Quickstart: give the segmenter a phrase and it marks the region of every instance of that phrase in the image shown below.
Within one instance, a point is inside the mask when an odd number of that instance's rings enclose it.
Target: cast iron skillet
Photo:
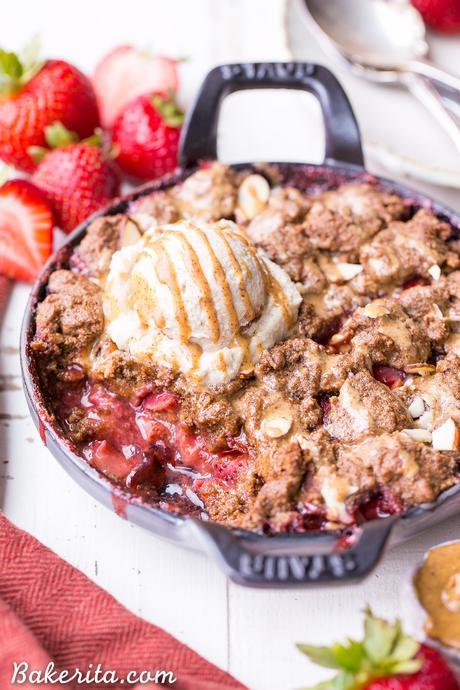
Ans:
[[[457,513],[460,502],[460,484],[446,491],[434,502],[413,509],[403,517],[393,516],[364,523],[348,542],[338,533],[309,533],[268,537],[176,515],[150,505],[117,489],[83,459],[63,433],[48,406],[38,378],[36,364],[29,344],[34,332],[36,304],[44,298],[49,273],[57,267],[65,266],[73,246],[80,242],[92,217],[73,232],[65,246],[52,257],[34,285],[24,317],[21,338],[21,357],[25,391],[30,411],[45,444],[70,475],[97,499],[125,518],[157,534],[184,545],[198,547],[214,555],[231,579],[243,585],[265,587],[282,587],[342,584],[362,579],[376,566],[386,546],[404,541],[426,528]],[[305,90],[314,94],[320,102],[326,130],[326,152],[324,164],[317,166],[288,163],[273,164],[278,171],[282,182],[307,190],[333,188],[342,182],[369,179],[365,170],[358,126],[346,95],[335,77],[323,66],[301,63],[248,63],[225,65],[213,69],[206,78],[183,130],[180,159],[181,167],[173,175],[142,187],[129,196],[115,202],[104,214],[116,214],[126,210],[130,201],[183,180],[195,170],[199,161],[217,158],[216,139],[219,110],[224,97],[237,90],[261,88],[285,88]],[[380,185],[405,197],[414,208],[427,206],[459,230],[460,219],[447,209],[409,189],[385,179],[378,179]],[[241,164],[236,168],[251,168],[253,164]]]

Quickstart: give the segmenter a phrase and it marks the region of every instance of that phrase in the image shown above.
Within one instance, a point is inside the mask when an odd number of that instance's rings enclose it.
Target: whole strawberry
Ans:
[[[31,147],[46,145],[44,128],[59,120],[70,130],[74,131],[81,137],[88,137],[99,124],[99,116],[95,93],[89,79],[73,66],[61,60],[51,60],[41,63],[32,58],[28,61],[21,61],[15,53],[10,53],[0,50],[0,158],[6,163],[26,172],[31,172],[37,167],[30,153]]]
[[[435,30],[446,33],[455,33],[460,32],[460,0],[412,0],[412,4],[417,8],[422,15],[424,20],[429,27]]]
[[[69,232],[93,213],[105,206],[119,193],[119,177],[112,163],[101,148],[98,136],[76,143],[75,137],[58,123],[46,129],[46,141],[51,146],[59,146],[49,151],[43,150],[44,156],[32,178],[35,184],[42,189],[54,209],[56,222],[63,231]]]
[[[115,48],[102,58],[95,70],[93,78],[93,84],[97,96],[100,112],[102,125],[107,128],[111,127],[116,117],[127,104],[135,98],[145,93],[158,92],[176,92],[178,84],[177,61],[163,56],[152,55],[129,45],[122,45]]]
[[[360,642],[349,640],[344,644],[336,643],[330,648],[298,644],[298,648],[314,662],[326,668],[336,669],[339,673],[332,679],[319,684],[310,690],[459,690],[459,686],[452,671],[440,653],[427,645],[421,644],[403,634],[399,620],[394,625],[373,616],[369,608],[366,612],[364,641]]]
[[[141,180],[147,180],[160,177],[176,168],[178,163],[178,147],[181,128],[183,121],[183,114],[178,108],[173,99],[161,94],[151,94],[140,96],[129,103],[115,120],[112,132],[112,140],[114,147],[117,165],[127,174]]]

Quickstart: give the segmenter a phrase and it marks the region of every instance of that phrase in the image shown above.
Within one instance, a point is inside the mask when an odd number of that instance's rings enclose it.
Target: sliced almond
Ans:
[[[297,442],[302,450],[307,450],[309,449],[311,444],[308,441],[306,437],[302,434],[297,434],[294,438]]]
[[[263,176],[256,174],[252,174],[244,179],[238,190],[237,204],[246,219],[250,220],[263,210],[267,205],[270,193],[270,187],[268,182]]]
[[[266,412],[262,420],[261,425],[262,433],[271,438],[280,438],[288,434],[292,425],[292,418],[287,410],[276,407]]]
[[[274,417],[267,419],[263,420],[262,425],[262,430],[264,434],[271,438],[280,438],[284,436],[288,433],[290,429],[292,424],[292,420],[284,417]]]
[[[336,475],[337,476],[325,476],[320,490],[326,506],[326,511],[328,519],[333,521],[338,519],[342,521],[347,519],[347,511],[345,502],[347,497],[357,491],[357,487],[353,486],[345,479]],[[321,472],[318,476],[321,478]]]
[[[426,443],[432,443],[432,433],[425,429],[404,429],[403,432],[409,436],[415,441]]]
[[[405,366],[404,370],[406,373],[422,375],[430,375],[434,374],[436,370],[436,366],[426,363],[412,363],[414,364],[409,364]]]
[[[417,427],[424,429],[432,430],[433,426],[433,411],[431,407],[427,406],[424,412],[416,421]]]
[[[368,317],[373,319],[390,314],[390,311],[384,306],[380,304],[374,303],[370,303],[361,309],[361,313]]]
[[[141,234],[138,227],[135,222],[130,219],[128,219],[125,224],[121,231],[120,240],[121,246],[124,247],[132,245],[139,241]]]
[[[360,273],[363,271],[363,266],[360,264],[356,264],[344,262],[337,262],[336,267],[344,281],[350,281]]]
[[[414,386],[414,380],[412,376],[408,375],[402,385],[401,388],[412,389]]]
[[[320,267],[329,282],[334,283],[346,282],[352,280],[357,275],[363,271],[363,267],[359,264],[341,262],[324,254],[320,254],[317,259]]]
[[[435,264],[428,268],[428,272],[432,278],[436,281],[440,279],[441,275],[441,269],[439,265]]]
[[[331,258],[324,254],[320,254],[317,260],[321,270],[325,275],[328,282],[333,283],[338,283],[343,282],[343,278],[341,274],[337,265]]]
[[[330,338],[329,343],[331,345],[336,346],[340,345],[347,344],[350,342],[350,333],[344,332],[337,332]]]
[[[408,411],[412,418],[416,419],[422,416],[425,410],[425,405],[422,396],[416,396],[408,407]]]
[[[434,303],[436,304],[433,304],[432,311],[436,317],[436,318],[443,319],[444,319],[444,316],[442,311],[438,304]]]
[[[460,436],[459,431],[455,422],[452,418],[448,418],[443,424],[432,432],[432,444],[434,449],[441,450],[457,450],[459,446]]]

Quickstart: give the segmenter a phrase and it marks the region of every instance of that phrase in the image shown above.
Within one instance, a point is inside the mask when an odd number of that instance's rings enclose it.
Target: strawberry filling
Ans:
[[[373,375],[376,380],[382,383],[391,389],[397,388],[403,385],[407,377],[405,372],[396,368],[387,366],[374,366],[373,371]]]
[[[205,435],[197,433],[180,422],[178,396],[166,391],[149,392],[141,399],[132,403],[116,395],[99,383],[84,381],[66,387],[61,396],[60,414],[63,425],[73,429],[73,422],[65,421],[75,419],[84,438],[79,444],[79,448],[89,463],[110,479],[146,498],[169,502],[165,507],[173,510],[176,503],[181,512],[195,512],[204,506],[199,497],[201,487],[209,480],[230,488],[240,472],[247,464],[249,457],[244,435],[228,439],[227,448],[216,451],[210,447],[209,439]]]
[[[402,285],[402,289],[404,290],[409,289],[415,287],[428,285],[429,281],[423,277],[417,276],[408,280]]]
[[[323,422],[324,424],[326,420],[327,422],[327,417],[331,409],[332,405],[331,400],[331,396],[327,394],[323,394],[325,395],[320,395],[318,399],[318,402],[321,408],[323,415]]]
[[[355,518],[359,522],[383,518],[396,514],[401,514],[405,507],[400,497],[396,496],[390,491],[386,487],[382,487],[379,492],[374,492],[366,496],[362,497],[357,508]]]
[[[152,392],[150,387],[144,389],[131,401],[118,396],[100,383],[79,379],[80,371],[76,371],[73,382],[68,382],[57,392],[61,422],[75,436],[82,439],[76,444],[88,462],[109,479],[125,489],[170,511],[198,515],[203,511],[208,493],[214,494],[216,485],[220,485],[224,490],[231,490],[249,461],[250,455],[245,434],[229,438],[225,449],[213,450],[209,438],[180,422],[180,404],[178,396],[167,391]],[[358,497],[352,513],[356,524],[403,512],[405,506],[384,487],[380,491]],[[295,533],[323,530],[327,525],[326,513],[316,505],[303,504],[280,531]],[[376,378],[392,388],[404,373],[390,367],[377,367]],[[330,396],[324,395],[318,399],[325,418],[331,407]],[[279,530],[267,522],[262,530],[267,535]]]

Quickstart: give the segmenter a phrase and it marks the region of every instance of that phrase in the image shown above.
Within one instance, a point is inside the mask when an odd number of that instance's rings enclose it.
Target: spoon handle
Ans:
[[[460,153],[460,129],[458,121],[450,110],[446,106],[442,99],[440,94],[428,78],[414,74],[406,74],[404,80],[407,87],[410,91],[426,108],[443,128],[446,133],[454,144]]]
[[[422,60],[413,60],[406,66],[406,70],[435,81],[450,88],[460,92],[460,78],[444,70],[437,67],[428,61]]]

